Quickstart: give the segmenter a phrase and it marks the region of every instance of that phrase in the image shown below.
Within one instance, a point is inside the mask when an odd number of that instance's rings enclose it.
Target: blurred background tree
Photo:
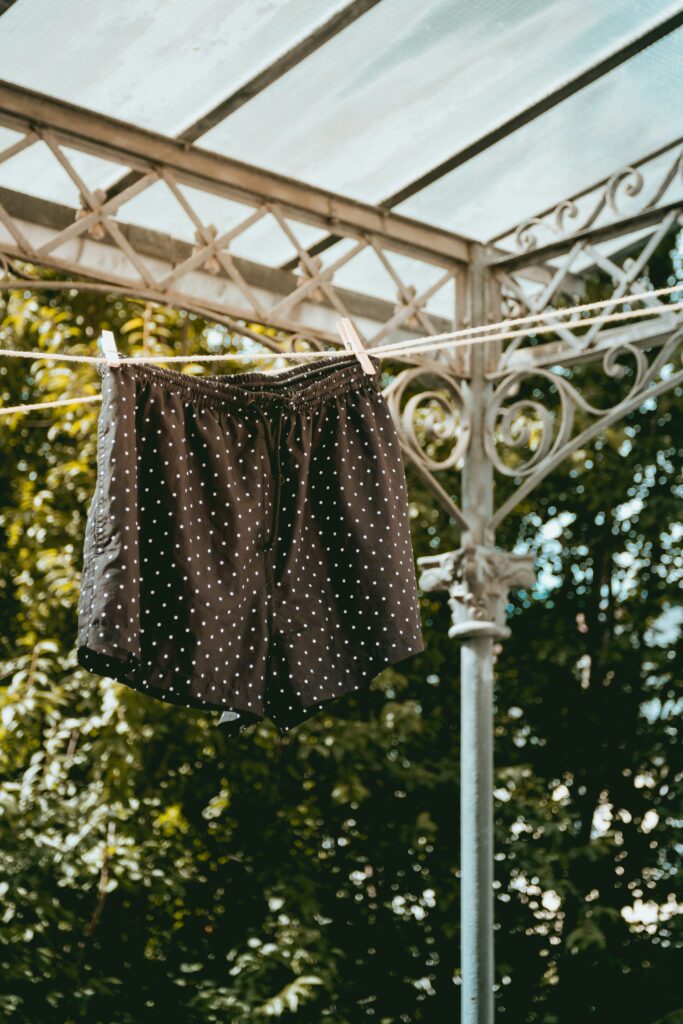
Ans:
[[[97,403],[0,417],[4,457],[0,471],[0,894],[0,1019],[19,1024],[155,1024],[165,1016],[189,1024],[277,1019],[336,1024],[433,1024],[458,1020],[458,649],[448,637],[449,611],[439,596],[422,596],[426,651],[308,720],[283,740],[267,722],[233,740],[221,735],[214,715],[165,705],[77,667],[74,648],[84,520],[95,482]],[[673,827],[680,814],[676,679],[680,676],[680,488],[681,395],[675,391],[631,415],[545,480],[500,533],[501,546],[535,550],[542,572],[535,592],[515,596],[512,633],[498,659],[496,737],[496,951],[499,1019],[528,1024],[681,1024],[683,1009],[675,957],[680,954],[681,922],[673,884],[680,858]],[[2,343],[13,347],[92,354],[101,328],[114,329],[125,352],[188,353],[184,372],[204,372],[191,354],[235,346],[234,338],[188,314],[103,296],[14,293],[5,300]],[[0,395],[4,405],[98,393],[99,379],[92,365],[1,360]],[[457,547],[457,532],[408,468],[415,555]],[[670,236],[651,262],[653,286],[674,282],[680,251]],[[596,406],[613,402],[618,383],[590,367],[582,371],[582,386]],[[235,372],[245,364],[229,358],[210,372]],[[443,486],[457,490],[455,474]]]

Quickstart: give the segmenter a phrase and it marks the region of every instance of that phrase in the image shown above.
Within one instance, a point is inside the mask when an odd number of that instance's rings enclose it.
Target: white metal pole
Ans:
[[[461,651],[461,807],[460,811],[461,845],[461,930],[462,1024],[493,1024],[493,985],[494,981],[493,928],[493,665],[492,637],[479,637],[463,640]]]
[[[461,892],[461,990],[462,1024],[493,1024],[493,994],[494,972],[493,932],[493,643],[491,635],[469,634],[465,625],[461,638],[461,752],[460,756]],[[490,387],[485,378],[485,346],[472,346],[470,353],[470,378],[468,384],[472,401],[472,433],[463,468],[462,481],[462,508],[470,525],[462,543],[479,547],[492,543],[488,525],[493,511],[493,468],[484,447],[485,409]],[[473,327],[486,322],[486,271],[476,254],[470,269],[470,320]]]

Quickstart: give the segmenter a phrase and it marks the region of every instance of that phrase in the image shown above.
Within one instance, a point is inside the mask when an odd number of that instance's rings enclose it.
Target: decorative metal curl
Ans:
[[[494,393],[486,415],[485,444],[487,452],[498,472],[509,477],[522,477],[531,474],[546,458],[565,444],[571,435],[575,404],[574,400],[575,391],[565,380],[548,370],[540,368],[533,370],[521,370],[511,374],[503,380]],[[503,403],[518,393],[520,384],[526,380],[541,377],[558,389],[561,412],[558,429],[554,430],[558,416],[535,398],[520,398],[504,409]],[[501,444],[510,449],[529,452],[524,462],[513,467],[506,464],[497,448]],[[530,449],[534,433],[538,437],[536,450]]]
[[[528,252],[538,247],[538,241],[537,232],[532,228],[541,228],[558,238],[562,237],[570,230],[565,220],[578,218],[579,209],[574,200],[568,199],[558,204],[547,219],[543,216],[534,217],[521,223],[514,232],[514,242],[518,251]]]
[[[509,291],[501,290],[501,308],[506,318],[519,318],[527,315],[530,310],[528,303],[524,301],[517,295]]]
[[[575,201],[568,199],[558,204],[554,211],[554,216],[556,233],[563,235],[567,233],[569,229],[565,222],[566,219],[574,219],[578,217],[579,211],[578,207]]]
[[[328,347],[324,342],[301,333],[291,334],[288,340],[287,348],[283,347],[283,351],[299,352],[303,352],[311,350],[315,351]]]
[[[683,179],[683,149],[678,157],[665,173],[659,186],[648,202],[646,208],[652,208],[656,207],[668,190],[673,181],[677,178]]]
[[[400,434],[413,455],[425,469],[431,472],[454,468],[461,460],[469,444],[471,418],[469,404],[458,379],[438,364],[429,362],[400,372],[384,393],[391,412]],[[422,434],[439,442],[453,440],[453,446],[445,458],[437,459],[427,453],[418,434],[418,425]],[[417,379],[425,376],[442,381],[440,389],[424,391],[412,396],[402,405],[407,388]],[[433,410],[421,415],[421,409],[427,402],[440,408],[441,416]]]
[[[608,205],[614,213],[618,213],[618,202],[620,190],[624,192],[627,197],[634,197],[641,192],[644,182],[644,176],[639,170],[631,165],[620,170],[610,177],[605,188],[605,197]]]
[[[538,247],[538,239],[536,234],[532,229],[535,227],[542,227],[552,231],[552,226],[542,219],[538,217],[534,217],[520,224],[514,231],[514,243],[517,250],[523,252],[530,252]]]

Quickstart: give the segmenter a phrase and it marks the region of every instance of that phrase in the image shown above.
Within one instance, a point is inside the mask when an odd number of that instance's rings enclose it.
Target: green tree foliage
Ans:
[[[422,597],[426,651],[305,722],[283,740],[267,722],[229,740],[215,727],[216,716],[163,704],[79,668],[74,650],[83,529],[95,478],[97,402],[0,418],[4,457],[0,474],[0,895],[0,1019],[16,1024],[153,1024],[165,1018],[195,1024],[277,1020],[337,1024],[423,1024],[458,1020],[458,660],[445,603],[437,594]],[[681,644],[672,618],[681,566],[676,550],[676,477],[681,395],[671,394],[627,418],[546,480],[501,532],[501,544],[535,549],[543,570],[537,591],[519,595],[513,606],[513,635],[498,658],[496,733],[498,1013],[512,1024],[680,1023],[681,1003],[673,957],[681,931],[671,898],[677,859],[673,833],[677,764],[674,681]],[[187,352],[184,372],[205,372],[190,357],[218,340],[229,353],[232,342],[193,317],[120,300],[45,292],[40,298],[13,292],[5,307],[4,337],[13,347],[91,353],[101,327],[127,337],[126,352]],[[4,359],[0,364],[3,405],[98,393],[99,379],[92,366]],[[457,532],[409,470],[416,555],[457,547]],[[613,401],[619,383],[590,368],[582,381],[596,405]],[[233,372],[244,364],[228,360],[210,371]]]

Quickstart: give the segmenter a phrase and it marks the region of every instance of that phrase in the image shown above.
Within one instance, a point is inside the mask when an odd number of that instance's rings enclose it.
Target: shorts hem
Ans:
[[[224,700],[211,700],[185,693],[174,693],[152,684],[144,685],[140,677],[140,661],[134,652],[106,642],[80,643],[77,648],[77,661],[80,666],[102,677],[113,679],[143,695],[163,702],[199,710],[215,712],[234,711],[240,715],[239,719],[217,724],[220,731],[230,736],[237,736],[250,726],[269,719],[281,736],[285,736],[317,712],[328,710],[339,700],[348,694],[365,688],[386,668],[399,664],[425,650],[424,638],[420,637],[393,647],[378,647],[373,654],[360,659],[337,692],[324,694],[319,700],[309,695],[299,695],[297,709],[288,716],[288,722],[278,721],[268,713],[267,692],[264,696],[265,701],[259,709],[249,708],[236,694],[232,700],[227,693]],[[190,675],[188,679],[189,684],[199,684],[203,677]]]
[[[298,716],[295,721],[292,715],[288,724],[281,724],[270,718],[281,736],[287,735],[309,718],[318,712],[331,709],[332,705],[350,693],[359,691],[368,686],[385,669],[403,662],[425,650],[424,638],[420,637],[395,648],[378,648],[375,653],[359,661],[353,673],[345,684],[339,687],[338,692],[328,694],[318,699],[304,697],[300,699],[300,706],[297,710]]]

